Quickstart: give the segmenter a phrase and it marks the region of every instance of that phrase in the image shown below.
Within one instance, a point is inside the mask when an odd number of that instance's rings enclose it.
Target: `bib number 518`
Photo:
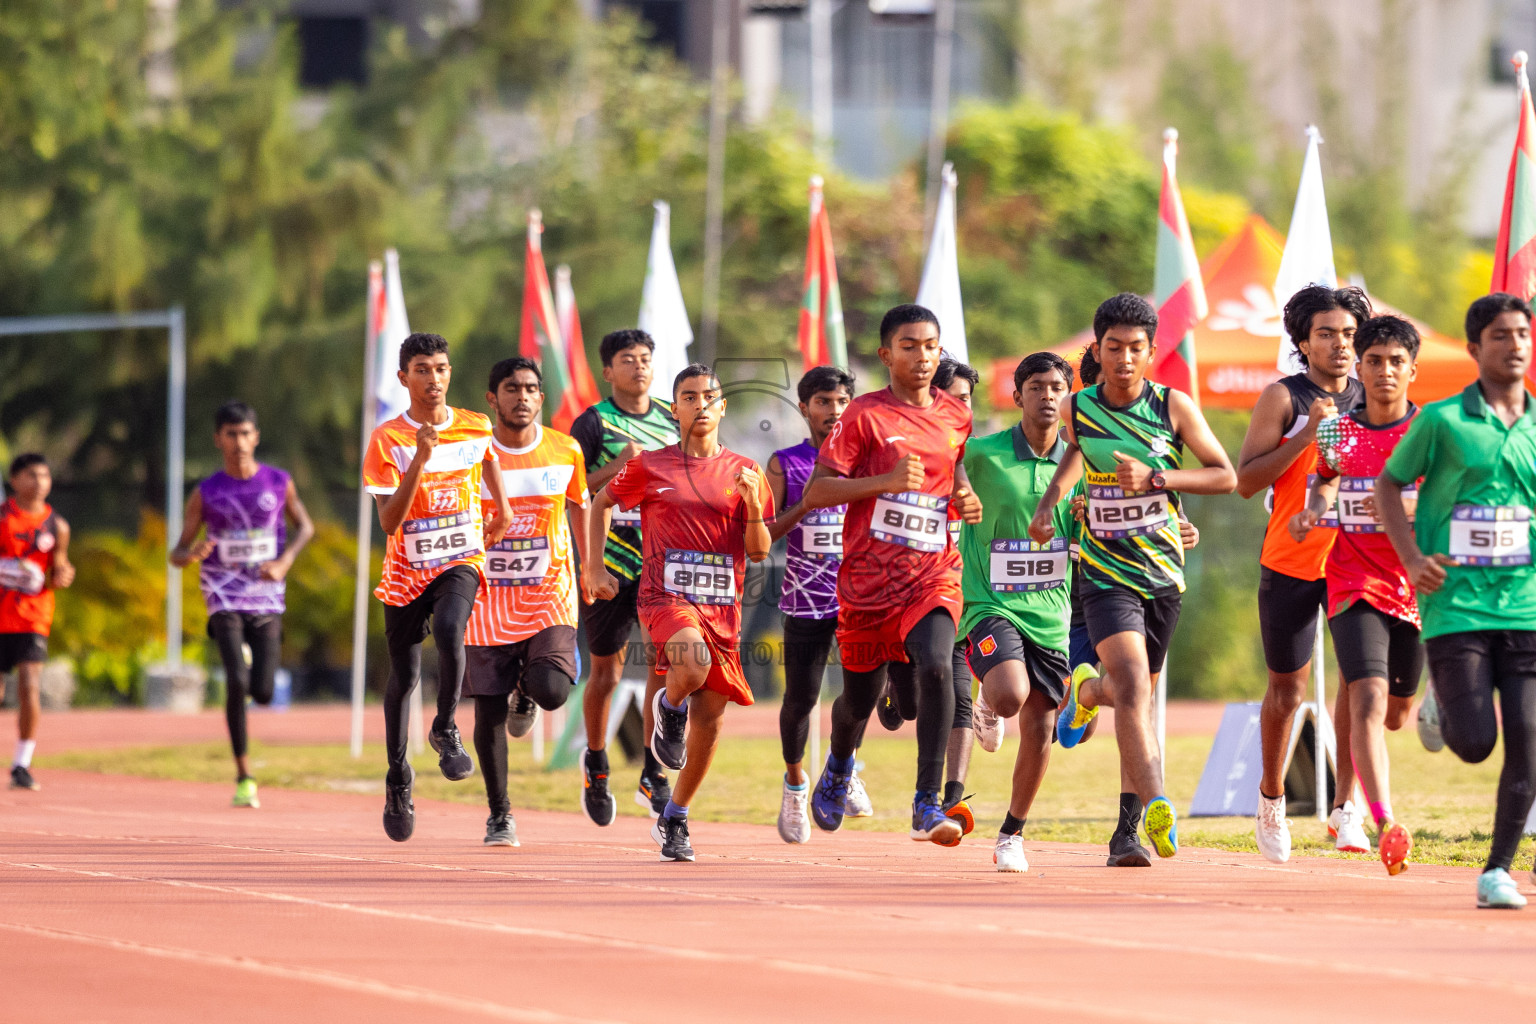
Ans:
[[[1055,569],[1055,562],[1050,559],[1022,559],[1018,560],[1009,560],[1006,564],[1007,575],[1011,577],[1046,577],[1054,575]]]

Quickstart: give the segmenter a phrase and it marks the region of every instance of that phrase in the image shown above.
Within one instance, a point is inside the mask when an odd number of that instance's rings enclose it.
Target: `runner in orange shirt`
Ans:
[[[507,734],[520,738],[533,727],[539,707],[549,712],[566,704],[578,673],[576,658],[577,591],[572,551],[572,535],[583,562],[586,555],[588,497],[583,453],[573,437],[538,424],[544,400],[541,371],[532,360],[516,356],[496,363],[490,371],[487,398],[495,422],[491,446],[512,514],[506,536],[488,550],[485,568],[486,586],[480,591],[466,630],[465,695],[474,698],[476,716],[474,736],[490,812],[484,843],[490,846],[519,846],[507,788]],[[494,500],[483,490],[486,515],[494,515]]]
[[[27,452],[14,458],[9,471],[11,495],[0,508],[0,697],[4,696],[4,675],[16,670],[18,683],[18,741],[10,775],[11,788],[33,790],[41,789],[30,771],[40,713],[39,686],[42,666],[47,661],[47,641],[54,614],[54,589],[69,586],[76,573],[67,556],[70,527],[46,502],[52,487],[51,471],[43,455]]]
[[[414,774],[407,760],[408,699],[420,680],[420,645],[430,631],[438,651],[437,713],[428,735],[445,777],[457,782],[473,773],[473,763],[462,744],[454,717],[465,665],[464,633],[481,581],[486,547],[500,542],[508,527],[509,513],[495,456],[490,452],[491,424],[485,415],[446,406],[451,371],[445,339],[435,334],[415,333],[401,344],[399,378],[410,394],[409,410],[375,428],[363,461],[364,486],[375,496],[380,522],[388,538],[381,581],[374,594],[385,603],[385,634],[391,665],[384,703],[388,764],[384,829],[392,840],[404,842],[415,829],[411,791]],[[481,499],[482,478],[494,509],[492,520],[484,522]]]

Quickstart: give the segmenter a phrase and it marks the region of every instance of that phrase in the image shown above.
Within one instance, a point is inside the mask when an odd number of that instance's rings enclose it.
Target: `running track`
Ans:
[[[262,811],[229,810],[227,787],[53,772],[41,793],[0,792],[0,935],[5,965],[0,997],[5,1022],[420,1021],[445,1012],[462,1021],[756,1021],[1057,1020],[1226,1021],[1527,1019],[1536,1000],[1536,911],[1500,914],[1472,909],[1472,870],[1418,866],[1394,880],[1373,863],[1302,859],[1279,868],[1249,856],[1189,850],[1148,870],[1106,870],[1100,848],[1031,844],[1031,874],[1002,877],[991,870],[989,843],[974,836],[956,851],[869,832],[816,837],[807,847],[785,847],[770,827],[700,823],[694,831],[697,865],[661,865],[639,819],[598,830],[577,815],[521,813],[522,849],[481,848],[483,813],[470,806],[418,802],[416,839],[398,846],[381,835],[379,796],[265,791]]]

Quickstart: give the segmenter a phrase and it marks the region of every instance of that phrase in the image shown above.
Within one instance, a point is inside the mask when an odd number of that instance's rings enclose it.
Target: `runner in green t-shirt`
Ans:
[[[1062,399],[1070,393],[1073,371],[1065,359],[1046,351],[1027,356],[1014,371],[1014,401],[1021,411],[1021,421],[1007,430],[971,440],[963,464],[984,509],[981,523],[962,526],[960,542],[965,606],[959,633],[967,638],[970,669],[982,680],[975,711],[1004,720],[1018,716],[1020,743],[1015,764],[1009,809],[995,841],[994,862],[999,872],[1028,871],[1021,833],[1048,764],[1052,731],[1070,669],[1066,658],[1070,596],[1068,542],[1072,526],[1069,497],[1063,498],[1051,513],[1056,537],[1042,545],[1029,539],[1027,526],[1068,448],[1060,433]]]
[[[1536,574],[1532,570],[1532,517],[1536,504],[1536,402],[1524,388],[1532,357],[1531,308],[1522,298],[1498,292],[1474,301],[1465,316],[1468,350],[1478,367],[1478,378],[1459,395],[1425,406],[1395,449],[1375,487],[1378,515],[1416,590],[1444,741],[1464,762],[1479,763],[1491,755],[1499,736],[1494,693],[1503,722],[1505,757],[1498,788],[1490,855],[1478,883],[1477,906],[1487,908],[1520,908],[1527,903],[1509,874],[1536,791]],[[1402,497],[1403,488],[1421,476],[1415,522],[1410,524]]]

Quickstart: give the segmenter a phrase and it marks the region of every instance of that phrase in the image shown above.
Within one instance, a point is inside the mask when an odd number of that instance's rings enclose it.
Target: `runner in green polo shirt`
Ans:
[[[1532,570],[1532,513],[1536,506],[1536,403],[1524,387],[1532,356],[1531,308],[1519,297],[1498,293],[1475,300],[1466,316],[1467,349],[1478,366],[1478,379],[1459,395],[1425,406],[1394,451],[1376,485],[1376,505],[1382,523],[1416,590],[1445,743],[1466,762],[1479,763],[1491,754],[1498,740],[1495,694],[1504,729],[1505,758],[1498,787],[1490,856],[1478,883],[1477,906],[1487,908],[1520,908],[1527,903],[1509,874],[1536,791],[1536,574]],[[1410,524],[1402,498],[1403,487],[1422,475],[1414,524]]]
[[[1000,872],[1028,871],[1021,832],[1046,770],[1057,709],[1065,693],[1070,602],[1068,541],[1071,531],[1070,498],[1063,499],[1054,510],[1055,538],[1041,545],[1029,539],[1028,524],[1068,448],[1060,433],[1062,399],[1071,391],[1073,372],[1066,360],[1045,351],[1027,356],[1014,371],[1014,402],[1022,411],[1021,422],[1003,431],[969,441],[963,463],[984,511],[980,524],[962,526],[960,541],[965,607],[959,633],[968,638],[968,664],[982,682],[973,720],[1018,717],[1020,743],[1015,765],[1009,810],[995,842],[994,861]]]

